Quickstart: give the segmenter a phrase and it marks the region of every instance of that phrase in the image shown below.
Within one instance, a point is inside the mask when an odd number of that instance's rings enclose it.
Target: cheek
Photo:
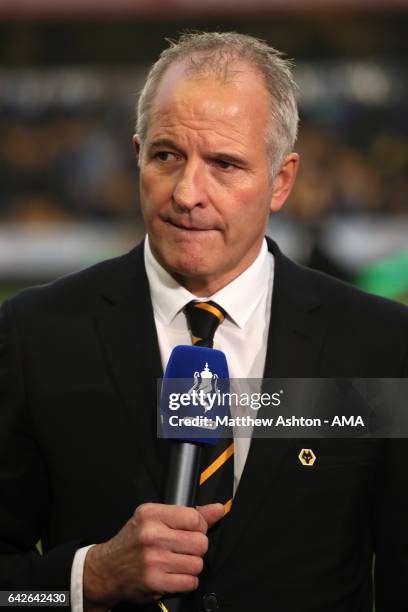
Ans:
[[[166,180],[152,176],[148,173],[144,173],[140,179],[140,187],[141,205],[145,215],[149,219],[153,217],[160,209],[165,207],[171,200],[171,187]]]
[[[252,228],[254,231],[264,225],[269,215],[269,197],[265,195],[265,191],[248,187],[235,194],[234,205],[226,208],[226,213],[228,216],[230,229],[234,228],[247,234]]]

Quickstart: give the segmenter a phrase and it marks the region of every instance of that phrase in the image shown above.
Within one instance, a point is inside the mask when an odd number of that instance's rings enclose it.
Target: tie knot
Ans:
[[[191,301],[185,306],[184,311],[188,322],[192,337],[192,343],[198,346],[213,347],[213,338],[219,324],[224,320],[226,313],[219,305],[212,301],[205,302]]]

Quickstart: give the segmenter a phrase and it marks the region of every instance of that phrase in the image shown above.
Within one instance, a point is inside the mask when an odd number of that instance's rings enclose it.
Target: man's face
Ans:
[[[274,207],[274,186],[271,181],[265,136],[270,120],[269,101],[261,78],[248,66],[241,66],[226,83],[214,77],[186,78],[183,64],[171,65],[165,73],[156,93],[151,110],[148,130],[140,158],[140,187],[142,208],[153,253],[158,261],[183,285],[197,295],[210,295],[230,282],[249,266],[258,255],[265,231],[269,210]]]

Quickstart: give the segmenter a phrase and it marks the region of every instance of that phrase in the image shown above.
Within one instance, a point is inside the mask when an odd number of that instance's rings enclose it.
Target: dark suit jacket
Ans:
[[[150,298],[144,266],[142,245],[129,253],[43,287],[29,289],[2,306],[0,333],[0,589],[69,589],[72,558],[78,546],[107,540],[120,529],[141,502],[162,500],[168,443],[156,437],[156,380],[162,372]],[[232,509],[222,523],[216,549],[201,579],[199,591],[187,601],[186,610],[201,610],[204,594],[215,593],[221,611],[271,610],[278,612],[372,612],[372,554],[376,554],[376,612],[408,611],[408,518],[407,445],[405,440],[254,440]],[[408,315],[405,307],[366,295],[331,278],[294,264],[270,241],[276,263],[265,377],[403,377],[408,373]],[[301,447],[313,448],[319,459],[312,469],[304,469],[297,458]],[[40,537],[45,551],[42,558],[32,551]]]

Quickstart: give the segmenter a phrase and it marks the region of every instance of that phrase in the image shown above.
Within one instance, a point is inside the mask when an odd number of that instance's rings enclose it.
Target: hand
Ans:
[[[158,600],[166,593],[190,592],[196,589],[199,583],[198,576],[203,568],[203,558],[208,548],[207,530],[216,522],[224,516],[223,504],[211,504],[196,508],[149,503],[138,507],[131,518],[115,536],[108,541],[90,548],[86,557],[84,571],[84,609],[89,610],[105,610],[122,601],[129,601],[139,604],[147,604]]]

